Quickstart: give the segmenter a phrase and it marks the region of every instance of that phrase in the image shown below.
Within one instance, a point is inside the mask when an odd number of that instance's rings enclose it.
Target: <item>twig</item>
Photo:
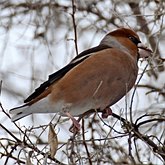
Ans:
[[[91,157],[90,156],[87,145],[85,139],[85,134],[84,123],[84,119],[82,119],[82,131],[83,143],[85,147],[86,151],[88,157],[89,165],[92,165]]]
[[[71,13],[73,23],[74,35],[74,40],[76,52],[76,55],[78,55],[78,50],[77,37],[77,27],[75,17],[76,7],[75,2],[76,1],[72,0],[72,15]]]
[[[133,117],[132,112],[133,102],[135,94],[137,87],[137,86],[142,78],[149,64],[147,64],[144,69],[140,77],[137,82],[137,84],[136,84],[134,89],[132,95],[130,106],[129,110],[130,108],[130,122],[133,123],[133,119],[132,115]]]

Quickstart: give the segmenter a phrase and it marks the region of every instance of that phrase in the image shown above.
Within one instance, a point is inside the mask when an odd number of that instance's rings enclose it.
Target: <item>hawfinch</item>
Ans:
[[[137,76],[138,72],[138,68],[137,63],[139,58],[146,57],[150,55],[152,51],[143,45],[140,40],[137,34],[133,30],[125,28],[120,28],[116,30],[109,33],[103,38],[98,46],[89,49],[84,51],[77,56],[67,65],[61,69],[54,73],[50,75],[48,80],[42,84],[25,100],[23,105],[9,110],[12,115],[12,121],[15,121],[33,113],[55,113],[60,112],[60,115],[64,116],[68,116],[73,121],[73,125],[78,129],[80,129],[80,126],[78,122],[73,116],[79,116],[86,113],[91,109],[98,110],[104,112],[102,116],[106,116],[108,112],[109,107],[116,103],[118,101],[132,88],[135,83]]]

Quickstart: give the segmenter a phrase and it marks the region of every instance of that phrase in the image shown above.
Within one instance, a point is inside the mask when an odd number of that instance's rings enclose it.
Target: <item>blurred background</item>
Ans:
[[[95,164],[99,165],[106,164],[165,164],[165,66],[164,62],[165,56],[165,0],[90,0],[10,0],[0,2],[0,107],[0,164],[45,164]],[[84,50],[92,47],[98,45],[105,34],[120,27],[125,27],[133,29],[137,32],[141,39],[141,41],[153,50],[153,56],[146,60],[141,58],[138,63],[139,71],[137,82],[135,86],[129,94],[112,107],[113,112],[124,119],[111,116],[106,119],[102,120],[99,113],[94,114],[80,122],[83,127],[79,134],[75,135],[68,131],[72,123],[68,118],[61,117],[56,114],[35,114],[22,119],[15,123],[10,122],[9,109],[22,104],[25,99],[43,82],[47,80],[49,75],[60,69],[67,64],[79,53]]]

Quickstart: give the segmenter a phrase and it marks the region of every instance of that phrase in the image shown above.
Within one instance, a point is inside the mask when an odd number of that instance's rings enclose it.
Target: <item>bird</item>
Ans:
[[[31,114],[38,113],[57,113],[62,116],[66,116],[70,118],[73,122],[73,126],[79,131],[81,126],[80,127],[79,121],[75,119],[76,116],[80,116],[84,114],[88,114],[91,110],[97,110],[103,113],[101,117],[106,117],[111,114],[111,106],[117,102],[124,96],[128,93],[135,84],[137,78],[138,72],[138,62],[139,58],[146,58],[152,55],[152,50],[150,49],[141,42],[139,37],[135,31],[131,29],[122,27],[114,30],[105,35],[98,46],[93,47],[86,50],[80,53],[65,66],[61,69],[50,75],[49,74],[48,80],[41,84],[30,96],[25,99],[23,105],[13,108],[9,111],[12,116],[11,119],[14,122],[22,118]]]

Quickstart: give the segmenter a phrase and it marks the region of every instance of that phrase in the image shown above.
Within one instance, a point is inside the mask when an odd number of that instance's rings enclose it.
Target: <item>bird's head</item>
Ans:
[[[153,51],[141,43],[140,39],[136,32],[130,29],[126,28],[120,28],[107,34],[102,40],[100,44],[107,45],[107,46],[117,48],[123,50],[121,51],[126,51],[136,56],[137,55],[139,55],[140,58],[145,58],[150,56],[152,52]]]

